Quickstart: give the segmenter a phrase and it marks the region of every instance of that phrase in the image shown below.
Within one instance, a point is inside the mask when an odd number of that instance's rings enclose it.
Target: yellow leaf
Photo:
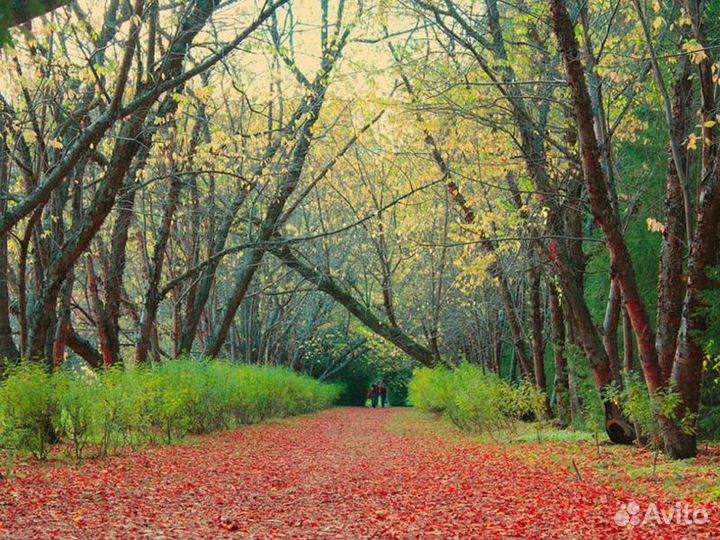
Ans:
[[[718,122],[711,120],[706,122],[702,125],[706,128],[713,128],[716,124]]]
[[[697,40],[691,39],[686,42],[682,45],[682,49],[690,54],[691,61],[696,64],[702,63],[707,57],[704,49]]]
[[[665,233],[665,225],[653,218],[649,217],[646,221],[649,232]]]

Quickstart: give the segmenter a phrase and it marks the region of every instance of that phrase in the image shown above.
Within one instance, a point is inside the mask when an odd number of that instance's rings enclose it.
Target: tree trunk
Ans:
[[[511,331],[516,358],[520,365],[521,370],[524,376],[532,378],[533,372],[532,364],[525,347],[525,341],[522,328],[509,285],[506,277],[496,270],[493,276],[498,278],[502,298]]]
[[[312,130],[319,117],[325,98],[330,74],[335,64],[340,57],[348,38],[348,29],[326,51],[323,47],[323,56],[320,69],[315,80],[308,86],[304,104],[300,109],[303,120],[297,137],[297,141],[290,156],[286,172],[280,181],[280,185],[268,206],[257,237],[257,246],[249,250],[242,266],[236,274],[234,287],[227,302],[220,321],[204,350],[205,355],[213,357],[218,355],[225,341],[237,310],[244,298],[255,274],[260,266],[266,250],[266,245],[277,232],[286,203],[298,185],[313,138]]]
[[[85,258],[86,281],[91,313],[95,324],[99,342],[102,360],[102,364],[105,368],[109,368],[114,365],[116,358],[112,351],[106,325],[106,320],[104,316],[104,307],[100,298],[97,278],[91,256],[88,254]]]
[[[666,189],[664,208],[664,228],[660,254],[660,266],[658,282],[658,298],[656,320],[657,335],[656,340],[659,361],[665,381],[669,380],[677,346],[677,338],[682,314],[683,296],[682,290],[683,252],[683,240],[685,233],[685,220],[689,218],[684,214],[683,190],[671,149],[669,147],[668,154]],[[672,120],[673,137],[680,141],[684,141],[690,127],[690,108],[693,96],[691,75],[692,65],[687,55],[682,55],[679,60],[676,78],[673,85]],[[679,152],[682,160],[681,167],[686,168],[687,153],[684,145],[680,145]]]
[[[136,343],[136,364],[141,364],[146,361],[150,344],[152,332],[160,299],[158,288],[162,274],[167,245],[169,241],[173,218],[179,198],[182,182],[179,176],[173,175],[163,215],[161,227],[157,234],[157,238],[153,252],[153,258],[147,288],[145,294]],[[156,336],[154,348],[159,349]],[[155,355],[159,353],[156,349]]]
[[[667,453],[676,458],[694,457],[697,452],[697,443],[694,431],[699,409],[704,353],[698,336],[708,329],[702,291],[718,288],[718,284],[707,276],[706,271],[717,262],[717,231],[720,220],[720,187],[717,157],[718,151],[715,117],[715,86],[713,82],[711,51],[706,48],[706,56],[699,64],[700,93],[702,98],[701,117],[703,147],[702,160],[702,172],[697,211],[697,225],[688,260],[688,281],[678,339],[678,343],[671,376],[671,386],[681,395],[682,403],[671,429],[667,429],[663,432]],[[700,4],[694,0],[685,0],[685,8],[691,20],[694,37],[703,47],[707,47]]]
[[[13,339],[10,321],[10,302],[8,290],[8,260],[7,233],[1,233],[0,238],[0,377],[2,373],[5,359],[15,359],[19,358],[19,352]],[[9,155],[6,140],[6,133],[3,116],[0,115],[0,215],[7,210],[9,183]]]
[[[87,362],[89,366],[95,369],[100,369],[103,365],[103,358],[89,341],[76,333],[71,324],[69,323],[66,334],[66,345]]]
[[[534,264],[530,271],[531,289],[530,293],[531,305],[532,333],[532,347],[533,365],[536,385],[540,391],[546,392],[547,388],[544,364],[543,318],[542,314],[541,293],[541,274],[539,268]]]
[[[624,351],[623,366],[623,370],[626,376],[628,376],[632,373],[634,362],[634,337],[630,320],[624,305],[622,310],[623,322],[623,347]]]
[[[282,179],[280,188],[273,198],[266,212],[257,240],[258,246],[249,250],[240,269],[235,277],[235,285],[221,317],[221,320],[205,349],[204,354],[211,357],[217,356],[227,337],[228,332],[237,310],[244,298],[255,274],[260,266],[266,250],[265,244],[271,240],[288,198],[292,195],[298,183],[312,140],[312,127],[318,119],[325,92],[324,88],[316,88],[317,94],[313,103],[308,112],[308,118],[304,123],[299,135],[299,139],[292,154],[287,175]]]
[[[637,339],[646,380],[651,391],[655,393],[663,386],[652,329],[640,294],[631,259],[621,231],[620,225],[609,198],[603,171],[600,163],[598,143],[595,136],[591,102],[585,81],[585,77],[571,20],[562,0],[552,0],[553,24],[566,68],[575,111],[581,148],[584,177],[587,184],[594,216],[603,230],[610,250],[612,267],[618,279]]]
[[[101,319],[97,322],[103,329],[103,351],[107,356],[105,364],[109,366],[114,364],[120,360],[120,321],[125,269],[127,260],[126,253],[129,231],[135,215],[134,211],[135,199],[137,188],[135,184],[137,172],[145,166],[151,147],[150,137],[145,134],[132,171],[127,175],[119,194],[117,206],[117,214],[112,230],[110,256],[108,266],[108,276],[104,283],[105,299],[103,309],[98,315]]]
[[[332,278],[321,273],[310,265],[303,263],[293,254],[288,246],[284,244],[270,244],[268,250],[287,266],[301,275],[308,281],[312,283],[321,291],[327,294],[343,306],[353,315],[374,332],[402,350],[412,358],[424,365],[430,367],[435,367],[435,357],[429,349],[419,344],[399,328],[395,328],[377,318],[370,309],[363,305],[336,284]]]
[[[530,272],[530,286],[532,330],[532,348],[533,364],[536,386],[545,396],[545,415],[550,419],[553,415],[552,410],[547,392],[547,386],[545,370],[544,357],[543,320],[541,294],[541,273],[539,268],[535,263],[531,263],[532,265]],[[530,255],[532,259],[532,249]]]
[[[622,303],[620,288],[616,278],[611,278],[610,287],[603,325],[603,344],[608,357],[609,364],[613,375],[613,379],[620,384],[622,380],[620,372],[620,367],[618,343],[618,331],[620,319]]]
[[[595,135],[591,101],[589,97],[572,22],[563,0],[551,0],[553,24],[565,65],[577,122],[585,181],[587,185],[594,216],[602,228],[610,250],[612,268],[618,280],[637,341],[644,375],[652,399],[665,387],[655,345],[655,339],[637,283],[631,258],[624,240],[617,215],[613,211],[599,159],[599,150]],[[674,437],[680,434],[678,426],[661,415],[659,419],[666,437]]]
[[[560,425],[564,427],[570,424],[571,420],[571,414],[569,398],[568,375],[567,362],[565,356],[565,323],[560,302],[559,292],[554,283],[549,285],[550,294],[553,338],[555,376],[554,387],[557,406],[557,417]]]

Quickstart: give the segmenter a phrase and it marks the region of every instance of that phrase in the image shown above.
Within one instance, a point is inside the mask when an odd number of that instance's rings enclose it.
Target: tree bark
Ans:
[[[101,351],[102,364],[105,368],[109,368],[113,366],[115,362],[115,356],[112,351],[105,320],[104,313],[105,309],[100,298],[97,275],[96,275],[93,261],[90,255],[86,255],[85,261],[86,281],[91,313],[95,324]]]
[[[509,285],[507,278],[498,271],[494,271],[492,276],[498,278],[501,294],[512,336],[515,353],[515,357],[519,364],[524,376],[533,377],[533,371],[532,364],[525,347],[525,341],[522,328]]]
[[[565,357],[565,323],[561,306],[559,292],[555,284],[550,284],[549,288],[550,292],[551,311],[552,321],[555,376],[554,384],[557,409],[557,418],[561,426],[565,427],[571,423],[571,417],[567,361]]]
[[[110,255],[108,266],[108,276],[104,283],[105,301],[102,310],[97,314],[100,318],[97,323],[103,327],[103,350],[108,356],[105,363],[109,367],[120,360],[120,322],[122,299],[124,288],[124,277],[127,259],[126,251],[130,228],[134,218],[135,197],[137,192],[136,180],[137,172],[145,166],[151,147],[151,139],[144,134],[136,159],[136,163],[126,177],[120,190],[117,205],[117,215],[112,229]]]
[[[698,336],[708,329],[702,291],[718,288],[718,284],[707,276],[706,271],[717,262],[717,231],[720,220],[720,187],[717,157],[718,151],[715,111],[716,105],[712,69],[713,62],[704,31],[700,3],[695,0],[685,0],[685,7],[691,21],[694,37],[705,49],[706,56],[699,64],[699,75],[701,100],[701,120],[703,141],[701,181],[697,209],[697,223],[688,261],[688,281],[678,337],[678,343],[671,376],[671,385],[681,396],[682,402],[672,426],[663,433],[667,453],[676,458],[686,458],[695,456],[697,452],[697,442],[694,430],[699,409],[704,353]]]
[[[543,323],[541,295],[541,275],[540,270],[534,263],[530,272],[530,289],[532,332],[532,348],[533,364],[536,386],[543,392],[547,392],[547,386],[545,373],[544,358]]]
[[[688,217],[684,214],[683,190],[671,148],[669,149],[664,210],[664,228],[660,254],[660,266],[658,282],[658,298],[656,320],[657,335],[656,344],[660,365],[665,381],[669,380],[677,346],[677,337],[682,316],[683,294],[682,274],[683,268],[683,240],[685,233],[685,222]],[[680,141],[685,140],[690,127],[690,108],[693,96],[691,75],[692,65],[687,55],[682,55],[679,60],[676,78],[673,85],[672,120],[673,137]],[[682,169],[686,167],[687,153],[684,145],[680,145],[679,151]]]
[[[144,297],[136,343],[136,364],[141,364],[146,361],[150,344],[151,332],[154,326],[157,311],[160,301],[159,286],[166,254],[166,250],[170,237],[173,217],[178,204],[182,183],[179,176],[175,175],[172,178],[166,204],[164,209],[161,227],[157,234],[157,238],[154,249],[147,288]]]
[[[627,311],[623,305],[622,313],[623,321],[623,347],[624,351],[623,364],[623,370],[626,376],[629,376],[632,372],[634,364],[634,336],[631,323]]]
[[[69,323],[66,334],[66,340],[67,346],[88,363],[92,368],[97,369],[101,368],[103,365],[103,357],[99,354],[95,348],[88,340],[76,333],[71,324]]]
[[[599,157],[599,150],[595,135],[591,101],[589,97],[572,22],[563,0],[551,0],[553,26],[565,64],[575,112],[581,149],[584,178],[588,189],[594,216],[604,232],[610,251],[612,268],[619,282],[630,319],[637,339],[642,368],[651,397],[655,399],[664,388],[664,383],[655,346],[655,339],[644,304],[640,294],[631,258],[624,240],[617,214],[613,211]],[[659,414],[659,418],[665,436],[674,438],[680,435],[679,427],[669,419]]]
[[[10,300],[8,290],[8,260],[7,233],[1,233],[0,238],[0,377],[2,373],[5,359],[15,359],[19,358],[19,352],[12,335],[10,320]],[[4,213],[7,209],[9,186],[9,154],[6,139],[7,132],[5,128],[4,117],[0,114],[0,213]]]
[[[611,277],[610,286],[603,325],[603,344],[608,357],[609,364],[615,381],[619,383],[623,380],[620,373],[620,367],[618,343],[618,332],[620,320],[622,301],[620,288],[617,279]]]
[[[557,37],[567,71],[577,123],[582,156],[583,171],[589,194],[594,216],[603,230],[610,250],[612,267],[618,279],[637,339],[646,380],[653,394],[663,387],[663,383],[654,342],[654,335],[639,290],[632,263],[617,216],[613,210],[606,186],[606,182],[600,162],[598,144],[595,135],[591,101],[587,89],[584,72],[571,19],[562,0],[551,0],[554,30]]]
[[[544,134],[539,132],[529,113],[523,97],[516,92],[514,85],[517,79],[505,49],[496,0],[486,0],[488,24],[493,40],[492,44],[471,24],[463,20],[453,8],[446,12],[471,36],[479,43],[493,51],[498,62],[497,72],[488,62],[485,56],[474,48],[467,40],[459,39],[459,43],[469,51],[503,96],[509,103],[514,121],[519,131],[519,145],[530,177],[533,181],[541,203],[548,208],[548,229],[558,239],[551,241],[546,251],[558,277],[578,331],[577,336],[581,342],[592,369],[595,382],[602,397],[605,387],[613,381],[612,370],[583,294],[583,281],[584,256],[581,242],[582,212],[579,208],[575,215],[574,223],[580,230],[573,240],[565,242],[566,233],[563,229],[560,205],[553,195],[556,191],[548,173]],[[605,401],[608,434],[614,442],[631,443],[634,437],[632,426],[627,423],[615,405],[608,400]],[[459,36],[444,24],[443,29],[455,40]],[[430,6],[437,20],[443,16],[437,7]],[[593,129],[593,118],[590,114],[590,129]],[[579,264],[573,265],[576,257]],[[582,189],[579,183],[575,187]]]

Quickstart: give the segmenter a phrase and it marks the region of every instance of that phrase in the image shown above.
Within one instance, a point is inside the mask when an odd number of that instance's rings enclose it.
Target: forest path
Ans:
[[[569,471],[527,464],[496,446],[478,444],[463,436],[448,436],[444,428],[433,434],[415,410],[336,408],[319,414],[277,421],[196,439],[190,444],[152,448],[133,454],[86,462],[79,467],[63,462],[25,466],[16,480],[0,483],[0,538],[273,538],[556,538],[617,538],[718,536],[717,516],[710,515],[714,524],[701,527],[644,525],[633,529],[618,527],[613,520],[622,502],[638,500],[589,477],[578,482]]]

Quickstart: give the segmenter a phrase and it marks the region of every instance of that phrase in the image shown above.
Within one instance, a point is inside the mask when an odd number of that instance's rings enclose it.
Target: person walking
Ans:
[[[378,404],[378,398],[379,394],[378,392],[378,388],[376,384],[372,384],[368,397],[370,398],[372,407],[376,408]]]
[[[381,408],[384,408],[386,403],[387,394],[387,390],[384,384],[385,383],[380,383],[379,387],[378,388],[378,393],[380,401]]]

